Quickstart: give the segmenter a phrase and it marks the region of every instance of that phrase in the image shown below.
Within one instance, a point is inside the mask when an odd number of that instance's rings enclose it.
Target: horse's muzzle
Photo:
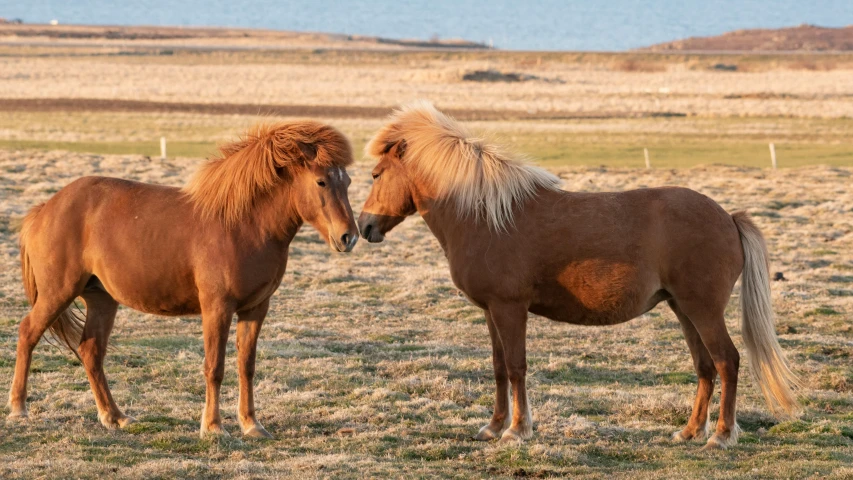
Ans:
[[[375,216],[370,214],[362,213],[359,218],[359,228],[362,237],[371,243],[380,243],[385,239],[377,224]]]
[[[331,243],[336,251],[344,253],[347,252],[351,252],[358,240],[359,236],[357,231],[355,232],[348,232],[341,235],[339,239],[334,239]]]

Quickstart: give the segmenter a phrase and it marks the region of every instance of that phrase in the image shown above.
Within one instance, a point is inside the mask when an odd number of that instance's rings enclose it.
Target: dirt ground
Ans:
[[[806,383],[804,416],[796,421],[771,418],[744,369],[738,395],[738,420],[744,431],[739,446],[726,452],[704,453],[700,443],[671,444],[669,434],[686,423],[696,382],[685,342],[673,313],[661,306],[631,323],[605,328],[575,327],[533,318],[529,336],[530,390],[535,426],[534,437],[520,448],[469,440],[490,417],[493,388],[488,334],[481,312],[460,296],[450,281],[442,251],[420,218],[409,218],[379,246],[360,242],[352,254],[335,254],[306,226],[291,246],[292,258],[261,335],[256,383],[259,419],[277,438],[263,442],[240,440],[234,416],[237,398],[234,348],[230,346],[222,400],[225,425],[235,438],[199,441],[198,427],[203,399],[201,326],[196,317],[163,318],[120,309],[106,370],[117,402],[140,422],[125,431],[107,431],[100,426],[84,370],[70,354],[42,343],[36,350],[30,389],[31,418],[27,422],[0,421],[0,476],[7,478],[58,477],[186,478],[280,478],[285,476],[361,478],[367,476],[484,478],[517,476],[595,478],[851,478],[853,457],[853,322],[853,193],[850,168],[811,167],[779,171],[734,167],[706,167],[676,170],[577,168],[556,170],[570,191],[605,191],[661,185],[684,185],[711,196],[729,210],[748,209],[768,238],[773,272],[782,272],[787,281],[772,284],[782,346]],[[181,186],[200,160],[4,150],[0,159],[0,379],[11,379],[17,325],[27,309],[19,278],[16,225],[27,210],[81,175],[97,174]],[[351,200],[357,212],[368,191],[370,165],[361,163],[352,168]],[[731,334],[741,348],[736,290],[726,316]]]

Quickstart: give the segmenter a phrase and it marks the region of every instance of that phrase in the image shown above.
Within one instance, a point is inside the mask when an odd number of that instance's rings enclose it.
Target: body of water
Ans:
[[[421,2],[413,1],[364,0],[347,2],[326,0],[303,1],[197,0],[136,0],[127,2],[112,0],[0,0],[0,17],[21,19],[28,23],[46,23],[54,19],[67,24],[187,26],[225,26],[357,34],[395,38],[460,38],[493,44],[500,48],[520,50],[566,50],[619,51],[694,36],[716,35],[736,29],[794,26],[805,23],[835,27],[853,24],[853,0],[824,0],[812,2],[800,0],[769,1],[755,0],[644,0],[609,0],[597,1],[545,0],[528,2],[515,0],[472,1],[466,0]]]

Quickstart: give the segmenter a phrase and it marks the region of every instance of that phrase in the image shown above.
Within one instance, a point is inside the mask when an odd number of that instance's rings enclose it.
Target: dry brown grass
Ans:
[[[0,57],[0,98],[89,98],[187,102],[257,104],[259,113],[264,113],[264,105],[337,105],[390,107],[422,98],[433,100],[442,108],[503,110],[564,113],[591,112],[626,114],[665,112],[705,116],[787,116],[817,118],[853,118],[853,60],[846,56],[835,58],[735,56],[728,57],[668,56],[645,54],[583,54],[492,52],[374,52],[316,51],[260,52],[184,51],[162,56],[160,51],[122,51],[108,48],[101,51],[23,50]],[[490,69],[549,79],[514,83],[461,81],[464,72]],[[761,93],[774,95],[759,102],[726,96]],[[736,72],[713,70],[717,63],[736,65]],[[796,62],[815,65],[814,69],[787,67]],[[835,69],[823,69],[833,61]]]
[[[804,418],[781,423],[769,416],[758,391],[744,372],[738,399],[738,419],[745,432],[738,447],[727,452],[704,453],[698,444],[671,444],[667,436],[687,420],[695,384],[688,352],[674,315],[660,307],[630,323],[610,328],[572,327],[534,318],[529,337],[531,398],[536,426],[533,439],[521,447],[505,447],[468,440],[490,415],[492,391],[490,348],[482,314],[458,295],[450,280],[440,247],[419,218],[408,219],[381,245],[359,244],[351,255],[334,255],[308,226],[293,242],[291,262],[261,335],[257,382],[259,418],[277,438],[268,442],[197,439],[203,396],[201,328],[198,318],[162,318],[121,309],[106,367],[118,403],[141,421],[126,431],[110,432],[100,427],[83,368],[68,354],[43,344],[36,349],[30,394],[31,419],[25,423],[0,421],[0,477],[9,478],[49,477],[196,478],[368,477],[452,477],[571,476],[577,478],[851,478],[853,457],[853,343],[853,197],[851,168],[811,167],[774,172],[750,168],[716,167],[670,170],[581,168],[556,170],[570,191],[605,191],[668,184],[692,187],[718,200],[728,210],[748,208],[768,238],[773,271],[781,271],[789,281],[772,284],[782,346],[807,383]],[[18,276],[18,255],[13,224],[31,207],[80,175],[100,174],[175,185],[184,183],[199,159],[148,159],[138,156],[91,155],[62,152],[0,151],[0,380],[8,386],[13,364],[16,326],[27,310]],[[229,348],[223,399],[226,428],[235,433],[236,379],[233,349]],[[351,197],[357,211],[369,188],[369,164],[353,167]],[[726,315],[736,343],[741,346],[735,296]]]
[[[826,60],[822,61],[816,60],[807,60],[803,61],[792,62],[787,67],[794,70],[823,71],[831,71],[837,69],[837,63],[832,60]]]
[[[391,106],[421,97],[445,107],[567,112],[676,111],[698,116],[678,118],[476,123],[474,130],[490,130],[521,151],[552,164],[642,165],[642,147],[649,146],[655,166],[721,162],[767,164],[767,141],[776,141],[782,166],[833,163],[844,167],[801,167],[774,172],[742,167],[698,167],[680,170],[576,167],[557,169],[567,189],[582,191],[618,190],[666,184],[689,186],[713,197],[729,210],[748,208],[768,238],[774,269],[789,280],[772,284],[782,344],[808,384],[802,420],[780,422],[768,416],[759,392],[744,373],[738,399],[741,445],[728,452],[704,454],[698,444],[672,445],[667,436],[686,421],[695,387],[689,356],[675,317],[664,307],[617,328],[582,328],[533,319],[530,330],[530,386],[536,426],[533,440],[516,449],[469,441],[490,414],[492,390],[490,348],[482,314],[456,293],[438,244],[418,217],[405,221],[382,245],[359,244],[351,255],[334,255],[308,226],[293,242],[289,267],[261,335],[257,381],[259,418],[277,438],[271,442],[197,439],[203,396],[201,327],[198,318],[162,318],[121,309],[106,369],[119,404],[141,421],[125,432],[102,430],[83,369],[69,354],[42,344],[36,350],[30,394],[31,419],[25,423],[0,421],[0,477],[242,478],[571,476],[577,478],[850,478],[853,474],[853,343],[853,220],[849,140],[853,107],[853,56],[832,56],[836,71],[787,67],[790,62],[824,61],[824,57],[743,55],[725,56],[506,52],[200,51],[125,48],[16,47],[0,47],[0,98],[118,98],[197,102],[256,102],[261,116],[265,104]],[[199,157],[256,119],[246,116],[138,113],[6,113],[0,117],[0,142],[31,142],[50,151],[0,151],[0,386],[11,381],[17,325],[27,309],[20,283],[15,226],[25,211],[80,175],[100,174],[173,185],[183,185],[200,158],[156,158],[157,137],[167,135],[171,151]],[[491,68],[562,80],[566,83],[481,84],[461,81],[462,72]],[[223,394],[225,427],[236,434],[236,377],[230,348]],[[376,119],[334,121],[360,147],[383,121]],[[354,166],[351,199],[357,212],[368,191],[370,165]],[[78,151],[148,152],[152,156],[73,153],[55,150],[61,142]],[[730,330],[740,346],[736,296],[728,311]],[[716,63],[737,64],[737,72],[712,71]],[[612,65],[634,61],[633,71],[614,71]],[[665,71],[641,71],[648,62],[667,66]]]

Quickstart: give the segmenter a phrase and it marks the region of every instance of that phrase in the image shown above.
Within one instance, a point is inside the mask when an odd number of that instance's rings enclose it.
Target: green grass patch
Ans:
[[[779,168],[813,165],[853,166],[853,145],[846,141],[853,132],[853,119],[818,119],[806,122],[802,119],[758,118],[698,118],[688,117],[620,120],[556,120],[496,121],[477,126],[476,130],[493,132],[496,140],[546,166],[573,166],[644,167],[643,148],[649,148],[652,168],[680,168],[714,164],[761,167],[770,167],[768,142],[775,142]],[[49,132],[28,134],[30,138],[0,139],[0,148],[58,150],[98,154],[132,154],[160,157],[159,137],[167,136],[169,156],[206,158],[215,152],[217,143],[232,140],[249,126],[261,119],[276,120],[259,116],[172,114],[141,112],[69,112],[60,116],[42,112],[9,112],[0,122],[0,127],[20,131]],[[360,158],[364,143],[373,133],[378,119],[366,119],[362,122],[345,124],[344,132],[352,141],[356,159]],[[54,141],[50,136],[57,132],[84,139],[80,141]],[[796,201],[767,206],[772,210],[798,206]],[[746,132],[720,135],[720,128],[727,131]],[[632,126],[626,131],[619,122],[626,122]],[[577,124],[592,128],[578,131]],[[538,130],[538,125],[547,125],[547,131]],[[140,132],[147,132],[143,142]],[[107,137],[110,141],[96,140]]]
[[[568,135],[565,140],[540,143],[539,135],[531,135],[514,143],[514,149],[528,155],[541,165],[552,167],[573,166],[644,167],[643,144],[638,142],[628,145],[620,145],[618,139],[607,136],[598,143],[592,144],[580,140],[574,135]],[[769,167],[765,144],[744,143],[738,144],[707,142],[683,143],[663,138],[661,142],[650,148],[653,168],[685,168],[701,165],[715,164],[758,167]],[[94,142],[90,141],[74,142],[39,140],[0,140],[0,148],[13,149],[62,150],[81,153],[128,155],[141,155],[159,159],[160,153],[159,141],[141,142]],[[777,149],[780,168],[813,165],[848,166],[853,165],[853,145],[813,144],[778,144]],[[166,150],[169,157],[207,158],[216,152],[215,142],[199,142],[170,141]]]
[[[685,372],[675,372],[657,373],[649,371],[637,371],[622,369],[609,369],[603,366],[591,367],[566,365],[556,369],[544,370],[539,374],[550,382],[562,384],[593,385],[627,384],[648,386],[660,384],[673,385],[692,384],[696,382],[696,374]]]
[[[794,421],[789,421],[781,423],[770,428],[768,432],[775,435],[805,433],[810,430],[810,425],[803,421],[798,420]]]
[[[840,315],[840,313],[832,308],[828,307],[819,307],[805,312],[804,317],[808,317],[826,315]]]
[[[81,153],[88,153],[106,155],[140,155],[159,158],[161,154],[159,140],[148,142],[93,142],[89,141],[75,142],[36,140],[0,140],[0,148],[11,149],[61,150]],[[175,141],[167,143],[167,153],[169,157],[191,157],[206,158],[215,152],[215,144],[211,142],[187,142]]]
[[[62,371],[70,367],[76,367],[80,362],[74,357],[70,357],[71,353],[69,351],[69,356],[55,355],[46,356],[42,355],[34,356],[33,361],[32,359],[31,373],[49,373]],[[58,348],[65,348],[63,347],[55,347]]]
[[[755,167],[770,167],[770,161],[766,142],[734,142],[697,138],[681,138],[663,135],[642,137],[628,136],[623,138],[618,134],[603,135],[596,141],[586,141],[575,135],[566,135],[567,138],[548,142],[537,142],[542,139],[532,136],[518,140],[516,149],[529,155],[544,166],[577,166],[598,165],[610,167],[628,167],[641,168],[645,167],[643,148],[649,148],[651,168],[683,168],[714,164]],[[842,145],[811,143],[807,144],[776,144],[778,163],[780,168],[814,165],[847,166],[853,165],[853,145]]]
[[[853,296],[853,290],[832,289],[828,289],[828,292],[830,296],[842,297],[846,297]]]

